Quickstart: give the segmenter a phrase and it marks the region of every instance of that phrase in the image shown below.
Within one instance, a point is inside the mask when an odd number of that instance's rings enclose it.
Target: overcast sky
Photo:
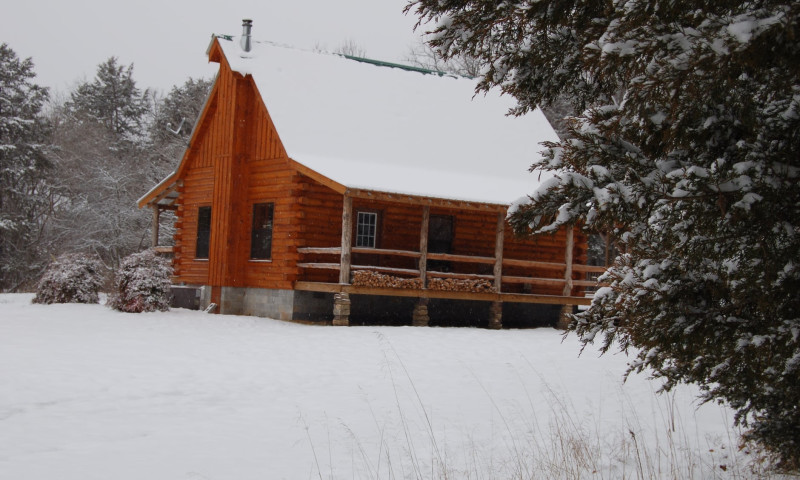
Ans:
[[[231,1],[184,0],[3,0],[0,21],[0,43],[6,42],[21,58],[33,57],[38,83],[64,92],[80,80],[93,78],[98,64],[115,55],[123,65],[134,64],[134,77],[139,88],[154,87],[166,92],[173,85],[182,83],[189,77],[210,77],[215,71],[215,64],[208,65],[205,51],[212,33],[240,35],[242,18],[254,19],[253,35],[256,40],[264,39],[305,48],[320,46],[333,49],[350,39],[366,50],[368,57],[390,61],[401,61],[419,35],[412,31],[417,18],[401,13],[408,0],[235,0]]]

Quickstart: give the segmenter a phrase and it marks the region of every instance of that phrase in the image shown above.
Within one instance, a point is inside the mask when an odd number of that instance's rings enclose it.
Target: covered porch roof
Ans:
[[[177,208],[176,202],[179,195],[178,188],[181,182],[177,177],[177,172],[174,172],[165,178],[139,199],[137,202],[138,208],[143,208],[147,206],[160,209],[169,210]]]

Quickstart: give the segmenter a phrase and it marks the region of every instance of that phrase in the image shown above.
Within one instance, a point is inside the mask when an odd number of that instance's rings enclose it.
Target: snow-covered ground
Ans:
[[[349,327],[304,326],[261,318],[211,315],[183,310],[150,314],[123,314],[101,305],[31,305],[31,295],[0,295],[0,479],[173,479],[212,480],[356,478],[639,478],[727,478],[744,474],[747,455],[739,451],[730,413],[718,405],[697,406],[694,389],[686,387],[663,397],[654,395],[657,385],[640,375],[621,383],[627,359],[621,354],[600,357],[591,349],[578,356],[579,344],[573,336],[562,342],[561,333],[552,329],[495,331],[463,328]]]

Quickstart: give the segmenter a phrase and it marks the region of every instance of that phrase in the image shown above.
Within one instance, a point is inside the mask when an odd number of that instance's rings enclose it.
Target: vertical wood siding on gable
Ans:
[[[235,85],[233,76],[223,61],[216,83],[203,124],[199,125],[186,159],[186,163],[181,180],[183,184],[178,201],[175,241],[176,245],[173,263],[175,270],[175,280],[189,284],[211,284],[213,275],[219,275],[219,270],[211,268],[215,263],[211,259],[218,255],[221,244],[221,224],[226,221],[225,210],[215,205],[215,198],[220,196],[220,183],[225,181],[225,170],[230,161],[231,151],[232,108],[231,101]],[[212,205],[212,222],[209,260],[199,260],[195,258],[198,207]]]

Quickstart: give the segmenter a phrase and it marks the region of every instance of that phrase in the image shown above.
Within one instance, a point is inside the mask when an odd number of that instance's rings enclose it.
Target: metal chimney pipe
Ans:
[[[251,40],[252,19],[243,19],[243,31],[242,36],[240,40],[240,44],[243,51],[250,52],[252,47]]]

